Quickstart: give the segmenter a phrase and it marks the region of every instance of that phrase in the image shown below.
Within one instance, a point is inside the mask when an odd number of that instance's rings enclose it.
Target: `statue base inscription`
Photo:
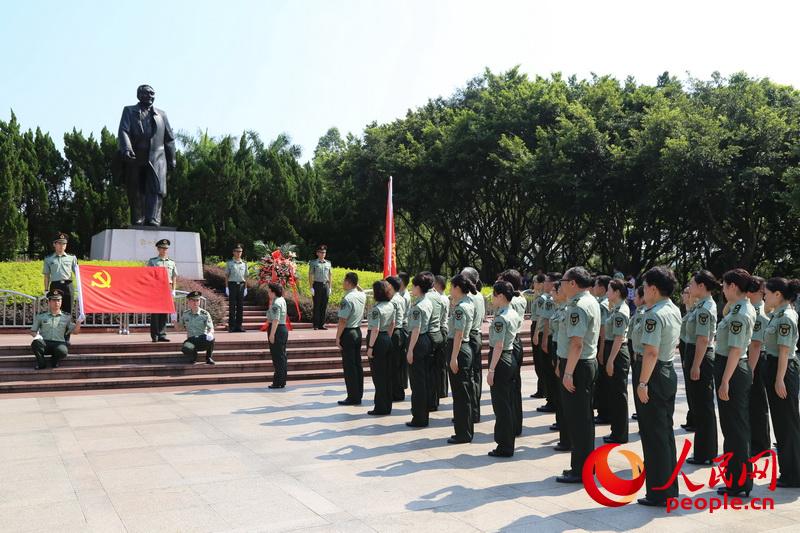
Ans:
[[[189,279],[198,280],[203,279],[203,274],[201,248],[199,233],[178,231],[173,228],[156,227],[138,228],[134,227],[129,229],[111,229],[102,231],[92,237],[90,258],[94,260],[119,260],[138,261],[143,264],[149,259],[157,255],[155,243],[164,238],[172,242],[168,254],[177,264],[178,275]]]

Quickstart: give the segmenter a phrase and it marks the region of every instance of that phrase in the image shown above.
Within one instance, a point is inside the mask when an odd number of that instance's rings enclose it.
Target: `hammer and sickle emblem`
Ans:
[[[91,286],[101,288],[110,288],[111,284],[111,276],[107,271],[103,270],[94,273],[92,277]]]

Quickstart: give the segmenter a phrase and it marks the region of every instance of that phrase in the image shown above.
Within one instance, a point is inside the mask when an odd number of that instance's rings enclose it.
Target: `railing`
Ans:
[[[31,328],[35,315],[47,309],[47,301],[45,296],[33,296],[15,291],[0,289],[0,328]],[[99,313],[87,314],[82,327],[108,328],[117,326],[120,333],[126,333],[132,328],[140,328],[149,327],[149,313]],[[176,291],[174,297],[177,319],[188,309],[186,298],[187,291]],[[206,308],[206,297],[200,297],[200,308]],[[77,310],[77,297],[72,304]]]

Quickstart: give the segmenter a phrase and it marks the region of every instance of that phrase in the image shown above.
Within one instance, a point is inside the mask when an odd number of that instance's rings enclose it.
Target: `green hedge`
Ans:
[[[335,267],[332,272],[332,289],[329,301],[329,306],[338,306],[343,296],[344,292],[342,285],[346,272],[355,272],[359,277],[359,284],[364,289],[370,289],[372,284],[376,281],[383,279],[382,272],[376,272],[357,270],[340,267]],[[302,300],[311,298],[310,288],[308,285],[308,263],[299,263],[297,266],[297,272],[298,290]],[[252,279],[256,279],[260,268],[260,262],[248,262],[249,275]],[[225,262],[221,262],[216,266],[224,267]]]

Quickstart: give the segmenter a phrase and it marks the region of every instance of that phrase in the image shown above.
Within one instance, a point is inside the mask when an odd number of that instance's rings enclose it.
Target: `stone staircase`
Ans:
[[[265,334],[257,330],[264,319],[260,314],[258,321],[245,322],[246,333],[217,332],[214,355],[217,365],[205,365],[202,353],[195,365],[188,364],[180,350],[185,333],[169,331],[170,343],[152,343],[147,332],[121,336],[111,333],[85,332],[73,336],[69,356],[57,369],[33,370],[34,358],[29,349],[30,336],[23,333],[5,334],[0,341],[0,393],[150,387],[197,386],[230,383],[271,383],[273,371]],[[291,333],[288,346],[288,380],[295,381],[343,377],[339,348],[334,345],[335,327],[322,332],[296,326]],[[523,342],[526,347],[526,364],[531,364],[529,330],[526,326],[523,330]],[[365,373],[370,374],[365,352],[363,358]],[[484,334],[484,359],[488,353],[488,342]]]

